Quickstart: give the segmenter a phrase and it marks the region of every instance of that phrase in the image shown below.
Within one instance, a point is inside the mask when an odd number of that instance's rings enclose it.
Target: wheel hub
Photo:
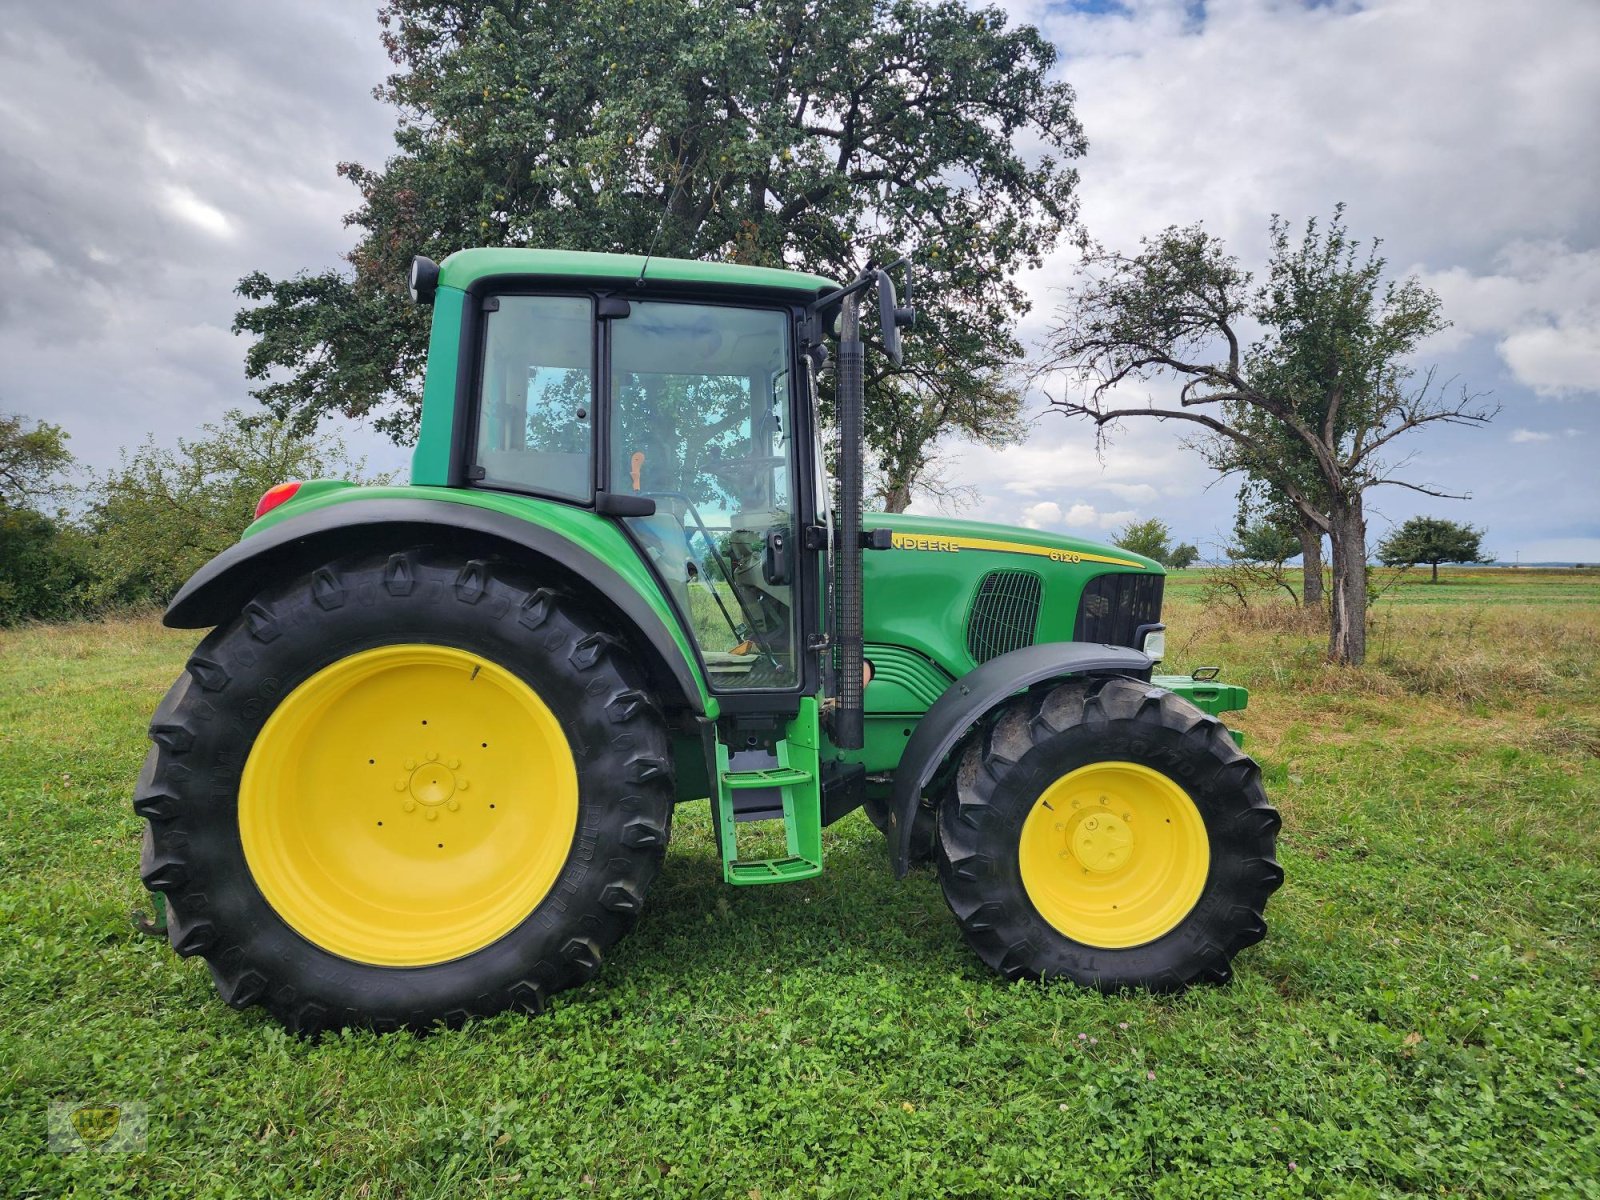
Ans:
[[[1069,842],[1072,853],[1087,871],[1100,873],[1115,871],[1128,863],[1135,851],[1133,831],[1129,823],[1109,811],[1086,816],[1079,820]]]
[[[401,806],[405,812],[414,812],[420,804],[428,820],[437,820],[440,805],[450,812],[459,811],[461,804],[456,792],[467,790],[471,783],[458,773],[462,761],[457,757],[443,758],[438,753],[432,753],[419,763],[415,760],[405,760],[405,768],[411,773],[395,781],[395,791],[408,793]]]

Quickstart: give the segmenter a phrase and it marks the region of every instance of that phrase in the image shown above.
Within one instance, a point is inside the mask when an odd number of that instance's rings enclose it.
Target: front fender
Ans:
[[[265,583],[310,570],[343,554],[398,549],[421,540],[448,546],[497,543],[514,557],[518,551],[551,560],[567,572],[577,586],[588,588],[635,630],[661,670],[681,694],[681,701],[696,714],[707,715],[707,694],[681,631],[674,631],[637,587],[603,559],[567,536],[536,521],[469,503],[391,496],[346,499],[278,520],[217,555],[184,584],[167,608],[162,621],[172,628],[205,628],[233,619]]]
[[[1116,675],[1149,678],[1151,659],[1142,652],[1125,647],[1079,642],[1051,642],[1026,647],[995,657],[954,682],[927,711],[913,732],[895,772],[888,814],[888,838],[895,877],[907,875],[913,851],[913,828],[923,789],[967,731],[999,702],[1020,691],[1043,681],[1086,675]]]

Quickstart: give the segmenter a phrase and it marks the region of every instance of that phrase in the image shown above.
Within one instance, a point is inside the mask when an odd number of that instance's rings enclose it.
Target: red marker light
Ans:
[[[255,509],[255,517],[258,519],[294,496],[301,486],[301,481],[291,480],[273,486],[263,494]]]

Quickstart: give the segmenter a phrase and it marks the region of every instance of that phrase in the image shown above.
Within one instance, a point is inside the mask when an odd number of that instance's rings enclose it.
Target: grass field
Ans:
[[[144,721],[195,639],[142,620],[0,633],[0,805],[3,809],[0,1195],[468,1197],[472,1196],[959,1197],[1600,1196],[1600,580],[1594,574],[1446,571],[1439,586],[1407,582],[1375,610],[1370,668],[1343,672],[1320,663],[1321,635],[1282,612],[1223,613],[1202,609],[1192,577],[1173,582],[1169,668],[1218,663],[1253,692],[1241,721],[1286,821],[1279,852],[1288,879],[1268,910],[1269,940],[1241,955],[1234,984],[1171,998],[1103,997],[1060,985],[1006,986],[964,949],[930,872],[893,882],[879,837],[858,813],[827,831],[828,873],[788,889],[723,888],[703,804],[680,810],[667,863],[640,925],[593,984],[562,997],[541,1020],[505,1017],[426,1037],[351,1035],[305,1044],[216,1000],[206,969],[129,930],[140,828],[127,803],[144,750]],[[133,1155],[47,1153],[46,1108],[51,1100],[147,1104],[148,1149]]]

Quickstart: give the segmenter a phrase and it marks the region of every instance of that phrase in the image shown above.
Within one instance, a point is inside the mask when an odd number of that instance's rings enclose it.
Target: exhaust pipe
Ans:
[[[835,633],[837,676],[837,703],[833,724],[833,742],[840,749],[860,749],[864,742],[863,691],[863,503],[864,401],[863,346],[860,338],[858,293],[850,292],[842,301],[836,375],[836,393],[841,439],[839,455],[840,509],[836,554]]]

